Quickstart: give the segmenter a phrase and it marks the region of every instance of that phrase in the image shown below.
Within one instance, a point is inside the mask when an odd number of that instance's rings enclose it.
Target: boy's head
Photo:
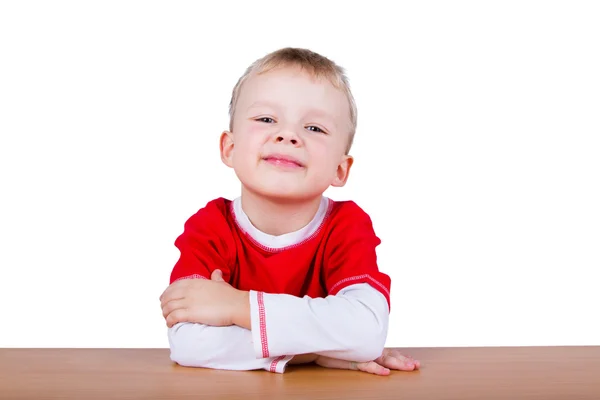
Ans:
[[[243,186],[243,190],[249,190],[257,194],[273,198],[299,200],[320,196],[329,186],[343,186],[347,179],[353,160],[348,154],[355,134],[357,117],[356,106],[343,69],[325,57],[306,49],[285,48],[269,54],[253,63],[239,80],[233,91],[230,106],[230,128],[221,135],[221,156],[224,163],[234,169]]]

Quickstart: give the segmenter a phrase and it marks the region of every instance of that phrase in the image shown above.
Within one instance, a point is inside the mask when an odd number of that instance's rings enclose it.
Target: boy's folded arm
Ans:
[[[383,350],[387,336],[389,313],[388,302],[383,294],[365,282],[348,286],[337,293],[323,298],[297,297],[285,294],[269,294],[257,291],[250,291],[250,304],[253,341],[255,356],[267,358],[287,355],[313,353],[344,360],[360,362],[370,361],[379,357]]]
[[[236,326],[215,327],[202,324],[185,322],[176,324],[168,330],[168,336],[171,354],[171,360],[182,366],[232,370],[255,370],[262,369],[273,372],[283,373],[287,364],[294,356],[266,357],[258,358],[255,354],[252,339],[252,334],[249,330]]]
[[[388,320],[388,308],[385,297],[367,284],[355,284],[344,289],[334,296],[312,299],[308,297],[301,298],[283,294],[267,294],[251,291],[252,331],[238,326],[217,327],[194,323],[179,323],[169,329],[168,335],[171,352],[171,360],[183,366],[235,370],[254,370],[261,369],[282,374],[294,355],[311,353],[357,362],[373,360],[381,355],[386,340]]]

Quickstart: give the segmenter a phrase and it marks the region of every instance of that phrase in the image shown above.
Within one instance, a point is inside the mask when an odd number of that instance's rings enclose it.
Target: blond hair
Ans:
[[[233,123],[237,101],[243,84],[251,74],[262,74],[281,66],[299,67],[308,72],[315,78],[323,77],[329,80],[334,87],[343,91],[348,100],[350,108],[350,121],[349,142],[347,147],[346,154],[349,152],[353,142],[357,124],[357,109],[355,101],[350,89],[349,82],[344,69],[329,59],[317,53],[307,49],[287,47],[272,52],[252,63],[246,70],[244,74],[240,77],[233,90],[229,106],[229,114],[230,118],[229,131],[233,131]]]

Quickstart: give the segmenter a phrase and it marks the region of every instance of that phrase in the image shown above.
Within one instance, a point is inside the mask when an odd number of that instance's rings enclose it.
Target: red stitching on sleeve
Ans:
[[[278,357],[273,360],[270,366],[270,372],[277,372],[277,364],[287,356],[283,355]]]
[[[174,282],[185,279],[209,279],[201,275],[197,274],[192,274],[194,275],[190,275],[182,277],[181,277],[175,280]]]
[[[262,348],[263,358],[269,358],[269,351],[268,346],[266,324],[265,315],[264,296],[264,292],[257,292],[257,296],[259,316],[259,320],[261,341]]]
[[[349,277],[341,280],[331,287],[330,292],[334,292],[336,287],[337,287],[347,282],[351,281],[360,280],[366,278],[370,280],[385,291],[385,292],[390,298],[390,293],[386,286],[381,283],[372,277],[368,274],[365,274],[356,276],[352,277]]]

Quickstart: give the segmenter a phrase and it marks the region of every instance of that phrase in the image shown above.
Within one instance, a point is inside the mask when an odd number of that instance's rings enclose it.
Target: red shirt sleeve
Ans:
[[[229,281],[232,266],[235,259],[235,245],[232,233],[227,220],[228,204],[225,199],[220,198],[210,202],[186,221],[184,225],[184,231],[175,241],[175,245],[180,252],[180,256],[173,269],[170,276],[170,284],[180,279],[203,278],[209,279],[214,269],[221,269],[224,281]]]
[[[347,286],[359,283],[367,283],[384,295],[388,302],[388,308],[390,304],[391,278],[378,270],[376,248],[381,242],[374,231],[371,219],[356,203],[350,201],[337,203],[338,209],[333,211],[330,234],[326,246],[326,256],[324,268],[324,277],[327,290],[329,294],[334,295]]]

